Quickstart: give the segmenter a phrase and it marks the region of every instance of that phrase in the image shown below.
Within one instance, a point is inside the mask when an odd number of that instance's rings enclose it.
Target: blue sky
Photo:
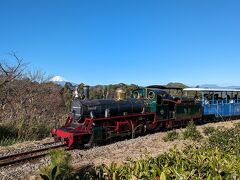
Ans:
[[[207,84],[230,85],[240,85],[240,10],[240,1],[235,0],[75,0],[41,0],[37,1],[31,0],[0,0],[0,59],[7,58],[6,52],[14,51],[34,68],[42,70],[49,74],[60,75],[73,82],[83,82],[91,85],[116,83],[123,82],[128,84],[133,83],[141,85],[160,84],[171,82],[180,82],[190,85]]]

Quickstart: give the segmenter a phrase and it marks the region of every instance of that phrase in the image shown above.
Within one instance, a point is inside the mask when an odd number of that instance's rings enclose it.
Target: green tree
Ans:
[[[71,83],[67,82],[67,84],[66,82],[63,88],[63,98],[65,105],[66,106],[68,111],[70,111],[71,102],[73,97],[73,87]]]

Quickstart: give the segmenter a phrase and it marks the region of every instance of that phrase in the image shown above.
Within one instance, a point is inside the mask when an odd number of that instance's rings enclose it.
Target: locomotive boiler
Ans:
[[[148,105],[146,101],[142,99],[135,99],[131,98],[133,99],[121,100],[120,101],[114,100],[104,100],[106,99],[100,100],[79,100],[77,99],[72,102],[71,110],[73,119],[81,121],[82,120],[86,117],[96,118],[105,117],[124,115],[126,115],[136,113],[140,113],[144,111],[147,111],[148,107]]]
[[[132,98],[126,99],[126,94],[122,89],[118,89],[116,92],[116,99],[98,99],[90,100],[89,97],[89,88],[88,86],[84,86],[84,93],[83,100],[79,99],[74,99],[71,105],[71,111],[72,117],[75,121],[82,122],[83,122],[86,117],[95,118],[99,118],[103,117],[107,118],[111,116],[118,116],[131,114],[136,113],[142,113],[148,111],[149,111],[147,99],[140,99]]]

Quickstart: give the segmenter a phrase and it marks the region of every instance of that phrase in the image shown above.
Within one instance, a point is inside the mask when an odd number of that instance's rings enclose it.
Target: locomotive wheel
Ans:
[[[93,142],[94,138],[93,134],[92,134],[89,139],[87,144],[84,144],[84,147],[89,148],[93,147],[94,146]]]
[[[54,142],[60,142],[60,140],[55,134],[54,137]]]
[[[84,149],[84,146],[81,141],[77,140],[73,145],[74,148],[79,149]]]

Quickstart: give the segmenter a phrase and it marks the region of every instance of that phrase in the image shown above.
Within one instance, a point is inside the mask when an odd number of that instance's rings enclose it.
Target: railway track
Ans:
[[[66,146],[62,143],[48,143],[40,146],[33,150],[23,151],[18,153],[14,153],[6,155],[0,156],[0,167],[9,165],[20,162],[28,160],[34,159],[45,156],[46,155],[49,153],[49,150],[58,148]]]

